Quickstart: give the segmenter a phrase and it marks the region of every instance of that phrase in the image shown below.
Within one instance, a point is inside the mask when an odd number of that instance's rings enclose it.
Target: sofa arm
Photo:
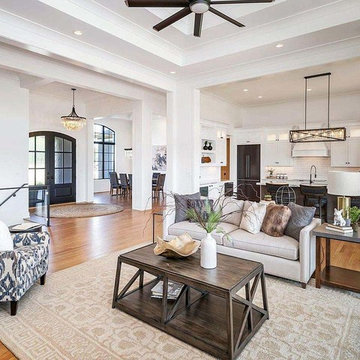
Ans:
[[[302,229],[300,233],[299,243],[300,261],[300,282],[307,283],[315,270],[316,246],[316,241],[315,236],[312,235],[312,230],[321,224],[321,220],[314,218],[310,224]]]
[[[40,244],[44,245],[49,246],[50,240],[50,236],[48,232],[38,232],[40,233],[33,232],[29,232],[27,233],[17,233],[12,235],[13,239],[14,247],[14,249],[25,246],[39,245]]]

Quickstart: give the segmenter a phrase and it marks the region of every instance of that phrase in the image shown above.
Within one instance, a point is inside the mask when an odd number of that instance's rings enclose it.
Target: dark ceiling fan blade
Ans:
[[[125,4],[129,7],[184,7],[189,6],[189,0],[125,0]]]
[[[195,16],[194,34],[194,36],[199,37],[201,36],[202,25],[203,19],[203,14],[200,14],[196,13]]]
[[[156,31],[160,31],[165,28],[172,24],[188,15],[192,12],[189,7],[187,7],[177,12],[171,16],[167,18],[153,27]]]
[[[270,3],[276,1],[274,0],[236,0],[232,1],[211,1],[210,4],[213,5],[231,4],[239,4],[256,3]]]
[[[209,11],[218,16],[228,21],[237,26],[241,27],[245,27],[246,26],[237,21],[233,19],[221,12],[211,7],[210,6]]]

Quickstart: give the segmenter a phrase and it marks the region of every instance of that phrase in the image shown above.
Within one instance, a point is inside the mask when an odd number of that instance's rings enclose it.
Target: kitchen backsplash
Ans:
[[[327,179],[328,171],[335,170],[356,171],[360,171],[360,168],[339,168],[331,167],[331,158],[320,158],[318,157],[310,158],[293,158],[293,167],[265,167],[265,176],[268,176],[269,174],[268,170],[272,168],[275,169],[274,176],[279,173],[286,173],[289,179],[308,179],[310,171],[311,166],[314,165],[317,167],[317,171],[318,179]]]

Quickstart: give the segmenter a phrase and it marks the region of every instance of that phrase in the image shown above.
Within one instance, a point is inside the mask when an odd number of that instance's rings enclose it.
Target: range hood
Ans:
[[[326,143],[322,142],[310,142],[308,143],[298,143],[294,144],[292,152],[292,157],[328,157],[330,156],[328,147],[327,147]]]

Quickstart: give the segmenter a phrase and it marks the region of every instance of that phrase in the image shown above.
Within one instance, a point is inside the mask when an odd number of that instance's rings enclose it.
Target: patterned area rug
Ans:
[[[102,359],[142,360],[177,359],[195,360],[200,359],[213,359],[210,356],[146,324],[111,307],[113,286],[117,253],[49,275],[46,286],[34,285],[20,302],[17,317],[10,317],[6,304],[0,304],[0,339],[19,359]],[[317,289],[311,284],[305,291],[297,284],[267,276],[267,286],[270,309],[270,318],[261,328],[242,353],[239,359],[263,360],[280,359],[304,359],[308,360],[321,359],[360,359],[360,298],[356,295],[328,288]],[[134,273],[134,268],[123,266],[124,275],[129,280]]]
[[[77,204],[73,204],[63,205],[51,206],[50,213],[50,218],[74,218],[91,217],[107,215],[116,213],[120,212],[124,210],[122,206],[119,205],[107,204],[81,203]],[[44,209],[40,208],[35,210],[35,214],[38,216],[44,216]]]

